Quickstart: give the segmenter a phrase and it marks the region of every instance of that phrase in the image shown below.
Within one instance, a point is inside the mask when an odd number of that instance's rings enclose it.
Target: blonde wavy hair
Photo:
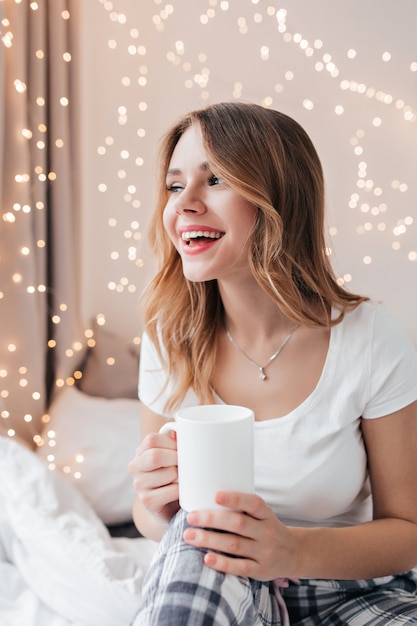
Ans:
[[[144,308],[146,331],[166,364],[168,377],[175,376],[175,389],[166,406],[166,410],[173,410],[180,404],[189,388],[193,388],[202,403],[214,403],[211,381],[216,359],[217,334],[223,323],[223,308],[216,281],[192,282],[183,276],[181,259],[163,227],[163,213],[168,197],[165,180],[174,149],[184,132],[194,124],[200,127],[209,168],[234,190],[259,208],[249,247],[249,264],[256,281],[289,319],[311,327],[328,327],[340,322],[346,312],[368,298],[347,292],[336,280],[327,256],[324,232],[324,182],[321,162],[308,135],[296,121],[283,113],[257,105],[233,102],[216,104],[187,114],[164,136],[161,146],[157,204],[149,229],[149,240],[158,262],[157,273],[144,293]],[[338,310],[336,318],[330,319],[331,308]]]

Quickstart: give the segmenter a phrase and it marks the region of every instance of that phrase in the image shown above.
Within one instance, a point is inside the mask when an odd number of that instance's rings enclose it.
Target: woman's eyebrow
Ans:
[[[175,175],[179,175],[182,173],[180,169],[178,168],[171,168],[166,172],[166,176]]]
[[[171,168],[166,172],[166,176],[173,176],[171,175],[177,176],[182,174],[182,170],[179,168],[174,168],[176,167],[172,168]],[[201,163],[199,167],[200,170],[205,171],[206,171],[210,170],[210,166],[206,160],[205,162]]]

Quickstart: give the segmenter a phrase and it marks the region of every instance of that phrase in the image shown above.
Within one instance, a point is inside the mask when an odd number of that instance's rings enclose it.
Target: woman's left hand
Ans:
[[[232,492],[217,492],[216,503],[229,508],[227,509],[195,511],[188,514],[187,519],[191,527],[184,531],[184,541],[192,546],[208,550],[204,557],[205,565],[219,571],[258,580],[272,580],[279,577],[288,577],[294,575],[296,551],[296,542],[290,528],[281,523],[269,506],[257,495]]]

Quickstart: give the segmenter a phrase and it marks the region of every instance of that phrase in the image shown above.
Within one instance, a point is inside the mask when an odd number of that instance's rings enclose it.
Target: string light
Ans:
[[[393,185],[387,182],[386,173],[375,160],[374,144],[383,140],[374,134],[388,133],[395,123],[406,134],[404,124],[416,124],[415,103],[397,84],[396,91],[386,88],[387,67],[393,63],[402,64],[402,71],[417,72],[417,61],[396,58],[394,49],[382,49],[373,73],[367,80],[359,64],[365,54],[353,35],[347,36],[344,57],[326,33],[333,31],[325,21],[321,30],[309,28],[309,33],[296,27],[300,17],[292,7],[263,6],[255,1],[245,7],[224,1],[214,0],[189,6],[184,27],[175,26],[175,40],[166,32],[174,15],[181,25],[184,8],[175,2],[165,11],[163,0],[154,1],[154,9],[151,20],[161,59],[165,58],[166,66],[161,68],[161,76],[153,76],[152,60],[148,52],[143,55],[143,66],[149,79],[145,85],[132,75],[124,85],[133,91],[138,86],[145,87],[155,79],[163,81],[165,69],[177,86],[174,95],[178,99],[207,102],[230,98],[257,100],[266,107],[292,107],[296,118],[301,107],[312,120],[315,113],[323,116],[326,106],[330,125],[331,118],[343,120],[346,129],[352,129],[352,122],[359,107],[372,111],[372,115],[364,118],[364,127],[343,136],[345,147],[351,155],[351,193],[346,195],[346,210],[350,212],[351,236],[380,235],[380,250],[389,255],[392,242],[387,239],[388,232],[394,236],[393,213],[400,210],[399,199],[393,199],[393,193],[404,195],[402,206],[407,207],[411,202],[406,197],[414,187],[409,180],[392,177]],[[217,39],[224,27],[230,35],[235,57],[242,58],[242,64],[222,70],[216,55]],[[245,66],[243,46],[254,46],[252,52],[260,61],[269,64],[267,73],[252,60],[250,68]],[[115,43],[113,51],[121,68],[126,67],[121,50],[122,38],[112,31],[111,38]],[[121,197],[125,203],[133,207],[140,204],[135,192],[123,190]],[[124,287],[119,278],[107,280],[107,288],[114,293],[124,293]],[[126,255],[119,253],[124,244],[120,239],[120,245],[110,253],[114,263],[119,263]],[[146,31],[130,28],[130,36],[136,47]],[[116,187],[115,180],[111,183],[100,182],[100,187],[110,198]],[[137,92],[140,111],[154,110],[141,93]],[[340,276],[342,283],[353,283],[358,274],[358,269]],[[125,11],[128,26],[137,22],[137,12],[132,8]],[[361,265],[371,265],[377,254],[362,254]],[[143,156],[129,155],[129,162],[149,166]],[[127,259],[138,263],[137,249],[128,246]],[[341,228],[330,224],[329,235],[340,239]],[[125,181],[129,178],[127,166],[123,179],[119,170],[113,167],[113,176]],[[407,250],[402,263],[409,263],[414,257],[413,250]],[[99,147],[99,151],[108,163],[115,157]],[[137,136],[146,137],[146,121],[141,123],[142,135],[136,130]],[[134,118],[125,124],[132,127],[138,122]],[[415,234],[415,223],[405,232]],[[132,237],[125,228],[124,235],[126,241]],[[230,82],[230,93],[225,93],[228,78]],[[368,221],[362,221],[366,205]],[[326,84],[315,79],[320,73]],[[220,63],[228,65],[227,54]],[[372,245],[378,245],[374,237]],[[224,83],[219,90],[219,81]],[[357,165],[366,162],[366,167]]]
[[[111,119],[106,120],[95,153],[99,173],[88,181],[97,193],[97,203],[107,208],[102,213],[109,232],[109,247],[102,256],[104,271],[99,279],[118,307],[118,299],[132,297],[135,311],[142,279],[137,270],[148,269],[149,261],[144,258],[142,243],[146,219],[142,219],[141,210],[150,212],[149,181],[154,163],[149,157],[155,141],[154,117],[159,118],[160,105],[153,92],[158,81],[167,76],[177,85],[172,111],[189,108],[187,103],[204,104],[218,99],[257,100],[265,107],[285,108],[307,122],[323,114],[334,128],[345,127],[340,148],[349,155],[350,171],[345,173],[350,185],[342,206],[337,207],[350,225],[353,243],[358,242],[354,266],[337,278],[340,284],[353,284],[361,268],[372,266],[378,255],[378,248],[365,249],[369,240],[386,255],[402,254],[403,267],[417,264],[416,223],[409,214],[416,183],[409,179],[409,168],[403,174],[400,163],[379,170],[374,148],[394,124],[405,134],[416,125],[415,100],[398,84],[391,85],[384,80],[395,64],[415,82],[417,58],[400,59],[393,49],[380,48],[375,75],[367,78],[360,66],[363,52],[352,34],[341,54],[326,32],[326,26],[306,32],[290,2],[285,8],[255,1],[245,4],[216,0],[186,4],[187,20],[181,20],[185,10],[183,2],[162,0],[154,1],[149,16],[141,18],[141,3],[127,3],[96,0],[108,22],[108,28],[97,34],[96,44],[104,55],[114,55],[114,93],[108,95],[115,104]],[[33,142],[39,155],[30,173],[23,166],[15,175],[17,187],[30,184],[32,175],[42,184],[54,180],[59,173],[47,169],[43,158],[51,133],[44,120],[32,126],[26,123],[19,131],[22,141]],[[27,280],[28,272],[22,262],[32,263],[34,253],[47,245],[40,236],[35,246],[22,241],[16,251],[16,265],[11,267],[11,279],[15,285],[24,285],[29,298],[45,292],[47,286]],[[249,68],[237,63],[221,74],[218,63],[219,38],[212,36],[226,28],[235,52],[253,45],[253,64]],[[16,195],[16,202],[1,208],[1,225],[10,228],[26,215],[46,208],[40,198],[31,206]],[[0,25],[1,44],[7,50],[15,44],[13,24],[4,18]],[[328,233],[336,241],[325,249],[331,257],[345,232],[334,217]],[[11,367],[0,365],[0,397],[8,398]],[[73,375],[56,381],[57,387],[71,386],[82,378],[82,371],[77,368]],[[22,76],[14,76],[13,89],[24,98],[29,87]],[[63,304],[50,320],[57,326],[72,312]],[[48,433],[47,441],[35,434],[35,445],[56,446],[55,433]],[[18,338],[11,337],[7,345],[7,354],[13,356],[19,352]],[[61,349],[71,358],[84,348],[81,342]],[[35,102],[40,112],[47,110],[49,104],[45,95],[39,94]],[[72,105],[69,95],[63,92],[57,99],[64,110]],[[34,52],[37,63],[47,63],[46,51],[39,48]],[[95,344],[94,332],[87,328],[84,343],[92,348]],[[81,476],[81,459],[64,470]],[[30,387],[31,376],[28,372],[19,374],[20,385]],[[64,67],[72,64],[72,54],[66,50],[60,58]],[[64,138],[58,136],[52,138],[56,149],[65,150]],[[365,112],[359,129],[355,112],[360,106]],[[0,408],[0,419],[10,422],[9,410]],[[42,401],[42,393],[36,389],[29,390],[38,403]],[[154,57],[156,48],[162,64],[155,70]],[[56,340],[48,339],[48,349],[57,349]],[[70,11],[62,11],[61,18],[71,21]],[[7,293],[2,286],[0,301],[7,302]],[[36,2],[30,2],[31,11],[40,13]],[[107,323],[104,315],[98,315],[98,325]],[[41,423],[48,423],[49,416],[45,413]],[[15,436],[15,428],[8,429],[9,436]],[[21,419],[31,421],[29,412]],[[56,466],[52,455],[49,465]],[[222,60],[227,66],[229,57]]]
[[[16,103],[21,99],[30,99],[30,115],[26,117],[17,115],[10,118],[13,124],[25,119],[24,125],[12,129],[25,142],[31,142],[22,147],[31,149],[30,165],[13,172],[8,182],[10,190],[14,179],[15,200],[1,206],[1,217],[6,244],[7,254],[0,255],[0,266],[4,288],[0,295],[3,304],[10,309],[16,306],[24,307],[25,297],[32,299],[40,296],[38,309],[42,310],[47,287],[43,284],[35,284],[33,280],[33,268],[43,264],[43,257],[38,254],[46,248],[46,240],[41,236],[34,241],[26,239],[26,234],[33,230],[28,220],[32,220],[31,212],[45,209],[44,198],[48,195],[45,185],[57,180],[58,172],[47,166],[48,160],[54,162],[53,149],[61,149],[65,146],[63,137],[54,135],[47,124],[47,110],[48,100],[42,88],[35,92],[31,82],[26,80],[23,75],[12,76],[6,71],[4,85]],[[32,369],[25,361],[27,352],[25,333],[6,341],[4,331],[2,335],[3,348],[0,352],[0,400],[7,401],[7,407],[0,406],[0,421],[7,420],[14,425],[6,430],[9,437],[22,436],[39,427],[37,422],[45,423],[46,416],[39,417],[39,410],[46,403],[43,379],[37,375],[38,365]],[[21,34],[19,21],[25,8],[16,10],[0,3],[0,45],[6,50],[19,45],[27,45],[26,41],[17,41]],[[28,52],[36,61],[39,76],[46,71],[46,65],[49,61],[47,52],[41,45],[32,51],[28,45]],[[28,4],[30,26],[37,26],[37,21],[45,19],[36,1]],[[62,325],[64,316],[71,314],[66,303],[60,303],[58,313],[51,315],[51,322],[57,326]],[[70,348],[60,347],[69,360],[84,347],[81,343],[76,343]],[[69,108],[70,101],[63,85],[57,99],[60,107]],[[19,415],[15,407],[15,397],[25,399],[21,405],[28,408]],[[64,51],[60,61],[67,66],[72,62],[70,51]],[[54,350],[57,346],[56,339],[48,339],[47,350]],[[70,20],[70,11],[63,11],[58,19]],[[42,438],[35,431],[34,443],[39,446]],[[20,243],[15,235],[25,232],[25,237]],[[25,155],[16,162],[25,164],[28,160]],[[11,325],[10,335],[16,334]],[[7,325],[2,318],[3,331]],[[22,71],[22,64],[16,72]],[[62,72],[69,72],[63,66]],[[61,381],[57,381],[57,386],[61,386]]]

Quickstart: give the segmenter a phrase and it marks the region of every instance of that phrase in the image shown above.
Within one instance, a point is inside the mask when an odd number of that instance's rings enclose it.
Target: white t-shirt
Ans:
[[[381,306],[370,302],[366,302],[347,314],[341,323],[332,328],[327,356],[320,380],[312,393],[302,404],[285,416],[255,423],[255,491],[265,500],[285,524],[303,526],[346,526],[372,520],[372,504],[367,469],[367,460],[361,430],[361,418],[372,419],[387,415],[404,407],[417,399],[417,353],[403,331]],[[155,348],[145,333],[142,341],[140,362],[139,395],[142,402],[157,414],[173,417],[163,409],[175,381],[171,380],[161,394],[166,376]],[[196,394],[191,389],[182,403],[183,407],[199,404]],[[223,403],[218,396],[216,402]]]

